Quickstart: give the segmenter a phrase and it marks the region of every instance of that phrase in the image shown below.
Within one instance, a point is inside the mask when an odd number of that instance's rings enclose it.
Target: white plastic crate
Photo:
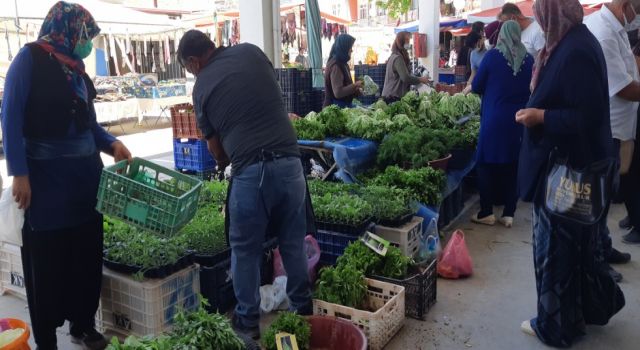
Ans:
[[[26,291],[21,256],[21,248],[13,244],[5,242],[0,242],[0,291],[3,294],[7,292],[20,297],[26,300]]]
[[[420,239],[422,232],[423,217],[414,216],[411,221],[401,227],[395,228],[376,225],[375,234],[389,241],[393,245],[399,248],[403,254],[409,257],[414,257],[419,249]]]
[[[136,336],[157,335],[170,330],[172,326],[174,316],[180,309],[193,310],[197,308],[199,304],[198,295],[200,291],[199,269],[198,265],[193,265],[163,279],[146,279],[142,281],[135,281],[132,276],[115,272],[104,268],[100,306],[96,315],[96,324],[100,331],[112,330],[125,336],[132,335]]]
[[[404,324],[405,318],[405,288],[397,285],[372,279],[366,279],[368,288],[366,300],[366,309],[371,311],[361,310],[341,305],[330,303],[316,299],[313,300],[314,310],[314,315],[333,316],[347,320],[363,330],[368,341],[369,349],[374,350],[382,350],[401,328]]]

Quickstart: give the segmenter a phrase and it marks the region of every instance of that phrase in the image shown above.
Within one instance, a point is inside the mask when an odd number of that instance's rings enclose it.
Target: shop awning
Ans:
[[[320,17],[323,18],[332,23],[336,23],[340,24],[347,25],[351,24],[351,21],[325,12],[320,11]],[[218,21],[225,21],[220,18],[239,18],[240,16],[239,11],[228,11],[230,12],[218,13]],[[281,14],[291,10],[299,6],[304,8],[305,4],[298,4],[294,5],[281,6],[280,10]],[[196,25],[196,27],[206,27],[211,26],[214,24],[212,20],[207,20],[203,21],[199,21]]]
[[[498,15],[501,11],[501,7],[494,8],[468,15],[467,18],[467,22],[470,23],[478,22],[490,23],[496,20]],[[534,1],[528,0],[515,2],[525,16],[533,18],[534,17],[533,8]],[[587,0],[580,3],[583,3],[584,12],[585,16],[597,11],[604,2],[600,1]]]
[[[467,20],[458,18],[442,17],[440,23],[441,31],[448,31],[452,29],[456,29],[463,28],[467,25]],[[394,30],[395,33],[406,31],[411,33],[419,31],[419,21],[411,21],[413,22],[408,22],[397,27]]]

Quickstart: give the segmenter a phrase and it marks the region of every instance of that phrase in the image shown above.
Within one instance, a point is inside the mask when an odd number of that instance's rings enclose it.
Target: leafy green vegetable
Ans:
[[[372,206],[372,214],[376,221],[385,220],[393,220],[406,215],[417,212],[417,208],[411,204],[411,194],[406,190],[387,186],[373,185],[369,185],[361,188],[360,192],[360,196]]]
[[[436,205],[440,203],[442,190],[446,184],[446,177],[443,171],[427,167],[418,169],[403,170],[396,166],[391,166],[386,168],[385,172],[378,175],[370,181],[370,183],[380,185],[399,188],[408,190],[415,198],[418,202],[429,205]]]
[[[359,225],[372,216],[372,207],[368,202],[354,195],[344,194],[333,195],[331,194],[327,194],[320,196],[316,195],[312,196],[312,201],[317,221],[323,222],[341,224],[355,226]]]
[[[284,332],[295,335],[299,349],[306,350],[310,348],[311,328],[310,324],[302,316],[289,312],[281,312],[266,332],[263,338],[263,345],[268,350],[275,350],[277,349],[275,337],[277,333]]]
[[[198,310],[192,312],[178,311],[174,317],[174,328],[170,334],[153,337],[148,336],[141,338],[130,336],[121,344],[117,338],[113,337],[106,350],[242,350],[245,346],[241,339],[234,332],[228,319],[218,313],[212,314],[208,313],[205,308],[208,304],[205,299],[201,299],[201,304]]]
[[[206,300],[201,299],[201,304],[198,310],[190,312],[179,311],[174,318],[174,327],[172,333],[172,337],[176,338],[176,348],[187,350],[240,350],[244,349],[244,344],[232,329],[230,322],[225,316],[215,313],[208,313],[205,308],[208,304]]]
[[[182,243],[188,249],[200,254],[208,255],[212,255],[221,251],[227,248],[225,233],[225,219],[222,214],[218,205],[210,204],[206,204],[198,209],[193,219],[181,229],[180,233],[176,239]]]
[[[314,118],[305,117],[300,119],[294,120],[292,122],[297,135],[298,139],[309,140],[322,140],[326,137],[327,129],[324,124],[320,121]]]
[[[345,250],[344,254],[337,260],[337,267],[341,268],[348,266],[362,272],[368,276],[376,275],[396,279],[402,279],[406,277],[409,266],[413,265],[413,260],[402,253],[398,247],[391,246],[384,257],[376,253],[362,242],[358,240],[350,244]]]
[[[450,152],[450,130],[409,128],[402,131],[390,134],[384,140],[379,147],[377,160],[379,165],[386,166],[396,164],[410,166],[415,168],[419,168],[427,165],[431,161],[443,158]]]
[[[320,270],[319,277],[315,294],[315,298],[321,300],[331,303],[342,305],[359,309],[363,307],[365,301],[367,290],[367,286],[364,274],[347,263],[345,266],[337,267],[326,267]]]
[[[346,126],[347,122],[347,117],[346,113],[337,106],[333,105],[325,108],[319,113],[318,112],[317,117],[318,121],[324,125],[326,129],[326,134],[330,136],[342,136],[347,134]]]

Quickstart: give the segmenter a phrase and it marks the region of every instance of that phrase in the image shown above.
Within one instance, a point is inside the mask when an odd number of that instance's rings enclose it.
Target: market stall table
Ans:
[[[142,121],[142,115],[140,111],[138,101],[135,99],[128,99],[123,101],[105,102],[99,102],[94,104],[98,124],[109,124],[109,128],[114,123],[118,123],[123,119],[136,118],[140,124]],[[122,128],[121,124],[118,125]]]
[[[137,98],[138,105],[142,115],[141,121],[148,116],[154,116],[159,118],[155,122],[156,126],[161,117],[170,119],[169,111],[170,107],[175,105],[187,103],[191,103],[192,100],[190,96],[182,95],[184,96],[175,96],[160,98]]]

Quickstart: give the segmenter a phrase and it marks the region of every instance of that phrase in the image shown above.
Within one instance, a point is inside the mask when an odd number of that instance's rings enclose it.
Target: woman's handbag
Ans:
[[[551,153],[547,173],[545,193],[545,208],[551,215],[581,224],[590,225],[596,224],[602,217],[608,208],[613,190],[613,182],[616,163],[615,159],[606,159],[592,163],[583,169],[577,170],[568,165],[566,158],[558,158],[555,151]]]

